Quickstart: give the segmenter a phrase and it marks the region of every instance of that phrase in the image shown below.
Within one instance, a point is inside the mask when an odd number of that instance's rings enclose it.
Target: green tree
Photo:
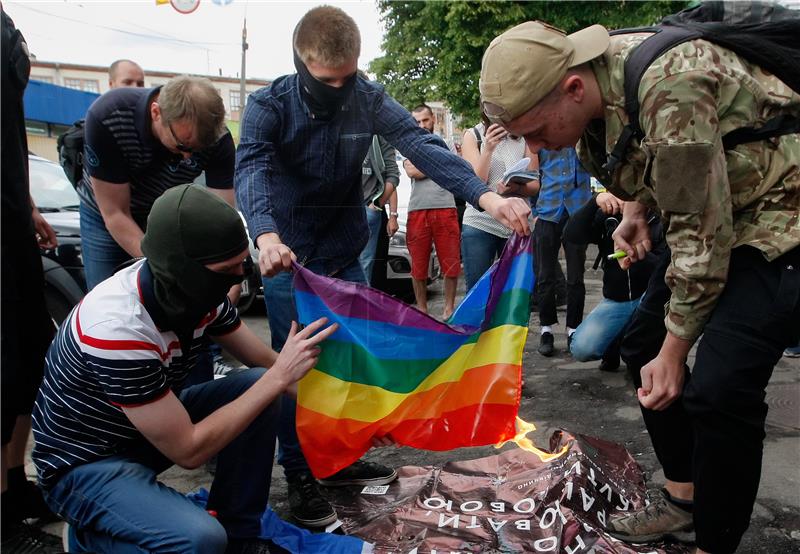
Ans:
[[[687,1],[664,1],[641,2],[628,0],[583,2],[559,1],[512,2],[470,1],[429,1],[377,0],[386,29],[383,46],[386,55],[372,61],[369,68],[386,87],[387,91],[403,105],[410,107],[424,101],[437,100],[445,101],[456,115],[462,116],[468,125],[479,119],[479,95],[478,84],[482,55],[491,40],[510,27],[529,20],[541,20],[570,33],[598,22],[610,29],[650,25],[666,15],[678,11],[687,5]]]

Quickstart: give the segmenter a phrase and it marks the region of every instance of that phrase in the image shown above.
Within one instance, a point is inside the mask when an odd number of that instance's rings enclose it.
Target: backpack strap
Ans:
[[[639,85],[644,74],[653,61],[678,44],[701,37],[700,31],[683,27],[669,26],[662,27],[644,27],[612,31],[610,35],[628,34],[642,32],[652,32],[653,34],[636,47],[627,58],[624,65],[624,81],[625,111],[629,120],[603,167],[610,175],[622,160],[633,139],[641,140],[644,136],[639,120],[640,106],[638,96]]]
[[[481,152],[482,142],[482,135],[475,126],[474,128],[473,126],[472,130],[475,136],[479,153]]]
[[[800,133],[800,118],[788,114],[784,114],[776,117],[769,120],[762,126],[758,128],[750,127],[739,128],[729,132],[722,137],[723,149],[730,150],[738,145],[753,142],[764,140],[788,134]]]

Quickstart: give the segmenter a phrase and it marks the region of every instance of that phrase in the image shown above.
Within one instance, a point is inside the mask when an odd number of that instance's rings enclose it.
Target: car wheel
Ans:
[[[56,327],[59,327],[61,323],[65,320],[74,306],[67,297],[52,285],[46,284],[44,290],[45,302],[50,316]]]
[[[257,296],[262,284],[261,277],[257,267],[253,264],[252,260],[249,256],[245,262],[245,278],[242,284],[242,293],[237,304],[237,308],[240,314],[244,314],[252,307],[253,303]],[[245,295],[245,289],[247,292]]]
[[[256,293],[251,293],[246,296],[240,296],[239,300],[237,304],[237,309],[240,314],[244,314],[251,308],[256,297]]]

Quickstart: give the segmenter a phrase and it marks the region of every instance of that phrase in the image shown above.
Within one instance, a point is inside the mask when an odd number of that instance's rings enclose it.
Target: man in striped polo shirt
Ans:
[[[241,322],[227,295],[229,288],[243,278],[242,264],[249,250],[245,230],[237,211],[201,187],[184,185],[167,190],[154,204],[141,245],[146,258],[115,274],[87,294],[61,327],[47,354],[45,375],[32,416],[35,442],[33,457],[48,506],[70,524],[70,551],[220,553],[263,551],[259,522],[268,499],[280,397],[317,362],[318,344],[337,329],[320,319],[299,332],[295,323],[280,355],[264,344]],[[217,470],[206,508],[217,513],[215,518],[181,494],[158,482],[155,477],[173,464],[195,468],[218,454]],[[245,370],[225,378],[191,386],[185,384],[196,363],[206,333],[248,366],[271,367]]]
[[[133,258],[142,256],[141,243],[149,212],[156,198],[169,188],[191,182],[204,171],[208,188],[233,205],[233,179],[235,148],[231,135],[224,125],[225,110],[222,99],[209,80],[197,77],[180,76],[170,80],[166,85],[149,89],[130,87],[112,89],[94,102],[87,113],[85,125],[84,171],[78,190],[81,199],[80,214],[82,255],[89,290],[110,276],[119,265]]]

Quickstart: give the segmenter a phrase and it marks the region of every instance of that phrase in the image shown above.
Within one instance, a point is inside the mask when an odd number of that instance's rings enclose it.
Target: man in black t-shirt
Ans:
[[[221,98],[211,82],[204,78],[180,76],[171,80],[164,86],[151,89],[123,88],[110,90],[93,103],[87,114],[85,128],[84,174],[79,186],[82,253],[88,289],[92,288],[110,276],[118,266],[133,257],[142,257],[140,244],[152,204],[166,189],[193,181],[204,170],[207,186],[233,206],[234,143],[229,131],[224,126],[225,109]]]

